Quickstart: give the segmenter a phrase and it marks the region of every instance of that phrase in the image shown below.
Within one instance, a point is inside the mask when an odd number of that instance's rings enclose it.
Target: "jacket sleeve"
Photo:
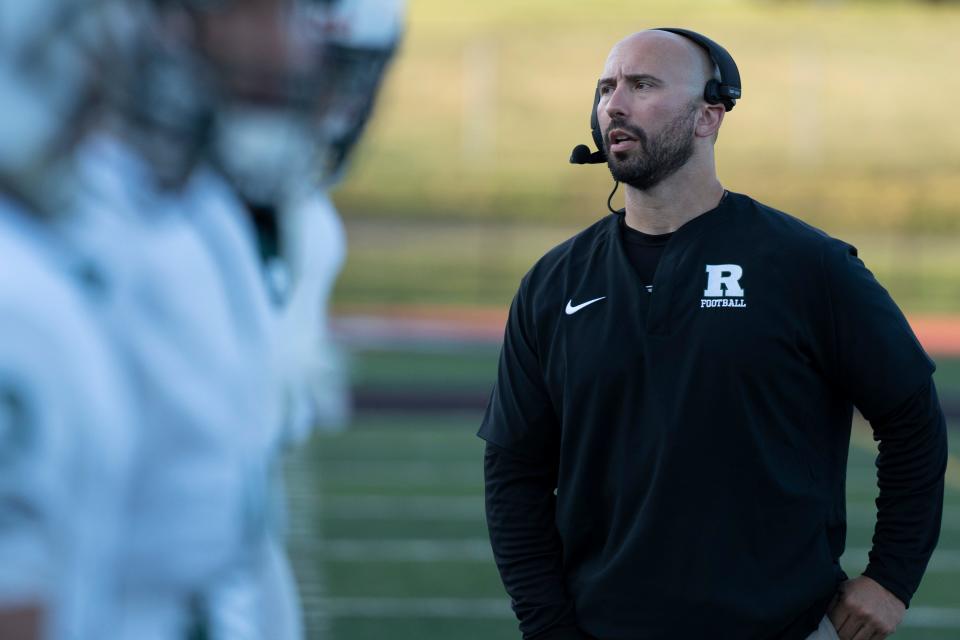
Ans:
[[[559,458],[560,423],[551,398],[541,365],[542,357],[536,334],[536,323],[532,309],[533,303],[528,297],[528,280],[524,279],[510,309],[499,360],[497,378],[478,435],[488,442],[513,453],[548,463],[556,463]]]
[[[520,622],[520,629],[525,639],[556,640],[581,637],[577,629],[573,603],[566,593],[562,570],[562,545],[554,522],[556,474],[553,470],[487,443],[484,463],[486,515],[494,557],[504,585],[511,598],[512,607]]]
[[[859,259],[855,248],[839,242],[831,243],[823,255],[830,301],[833,344],[832,372],[835,383],[870,422],[879,445],[878,468],[878,515],[869,564],[864,574],[876,580],[908,605],[920,581],[940,533],[947,451],[945,421],[931,377],[935,368],[894,301]]]
[[[492,549],[501,577],[519,621],[523,637],[529,640],[561,640],[581,637],[577,629],[573,604],[566,591],[562,568],[562,546],[555,523],[555,492],[559,459],[559,424],[542,371],[530,306],[526,298],[526,279],[512,304],[500,357],[497,379],[478,435],[487,441],[484,463],[486,512]]]
[[[875,439],[879,441],[879,454],[877,460],[879,495],[877,499],[877,520],[869,562],[864,574],[878,582],[908,605],[919,584],[940,534],[944,495],[944,480],[947,461],[947,446],[945,421],[934,384],[931,379],[925,386],[895,409],[871,421]]]

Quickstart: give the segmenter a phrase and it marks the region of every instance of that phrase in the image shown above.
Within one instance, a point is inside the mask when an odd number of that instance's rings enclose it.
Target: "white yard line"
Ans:
[[[960,572],[960,550],[954,549],[936,549],[927,568],[927,573],[949,573]],[[866,564],[869,550],[865,548],[848,548],[843,557],[843,563],[847,569],[852,571],[857,567],[864,568]]]
[[[380,562],[384,561],[405,562],[494,562],[488,539],[471,539],[441,540],[428,539],[390,540],[367,540],[340,539],[318,541],[317,553],[319,557],[331,560],[359,562]]]
[[[501,598],[324,598],[304,601],[308,607],[314,607],[326,611],[328,615],[339,617],[431,618],[476,618],[487,619],[494,618],[511,619],[515,616],[510,608],[508,598]]]
[[[493,560],[489,542],[486,538],[468,538],[464,539],[382,539],[372,540],[336,539],[318,540],[315,550],[318,557],[334,561],[357,562],[487,562]],[[960,550],[950,549],[938,549],[934,554],[927,569],[927,573],[949,573],[960,572]],[[868,553],[867,548],[849,548],[843,558],[843,563],[849,570],[866,564]]]
[[[454,483],[482,487],[483,479],[483,469],[479,462],[473,464],[456,461],[427,461],[423,460],[381,461],[361,460],[363,461],[329,461],[323,463],[323,475],[328,482],[362,487],[387,483],[394,485],[422,484],[429,483],[433,486]]]
[[[305,546],[309,548],[319,535],[316,524],[321,517],[323,509],[323,497],[319,492],[300,491],[286,494],[288,514],[289,549],[294,552],[294,558],[309,558],[309,552],[304,550]],[[299,597],[318,599],[325,597],[328,593],[325,571],[322,562],[295,562]],[[321,478],[316,468],[312,466],[302,457],[291,457],[288,463],[289,481],[292,486],[307,487],[320,482]],[[305,635],[311,638],[330,638],[331,621],[324,611],[310,608],[302,608]],[[291,563],[290,570],[295,567]]]
[[[484,517],[484,505],[482,497],[450,497],[440,496],[418,497],[363,496],[349,499],[326,498],[324,512],[325,516],[347,519],[381,519],[483,521]]]
[[[511,619],[515,618],[507,598],[352,598],[304,598],[304,602],[308,607],[323,611],[330,617],[395,618],[456,618]],[[910,608],[902,626],[919,628],[960,629],[960,608],[921,607]]]
[[[914,627],[952,629],[960,629],[960,609],[956,608],[942,608],[918,606],[912,607],[907,611],[903,626]]]
[[[855,425],[851,432],[851,444],[872,455],[876,455],[877,449],[877,445],[873,440],[869,429],[861,423],[859,426]],[[960,492],[960,457],[949,451],[945,476],[945,483],[947,487]]]
[[[483,498],[478,496],[387,496],[369,495],[349,497],[326,496],[323,503],[323,516],[330,518],[361,520],[388,520],[392,519],[419,520],[484,521],[484,509]],[[876,508],[872,501],[866,502],[847,502],[848,525],[872,525],[876,516]],[[960,532],[960,509],[946,509],[943,515],[942,532]]]
[[[847,519],[848,525],[860,524],[859,525],[867,524],[872,527],[876,520],[876,507],[872,499],[868,501],[847,501]],[[945,506],[942,518],[942,526],[941,530],[944,532],[960,532],[960,508],[951,508],[949,504]]]

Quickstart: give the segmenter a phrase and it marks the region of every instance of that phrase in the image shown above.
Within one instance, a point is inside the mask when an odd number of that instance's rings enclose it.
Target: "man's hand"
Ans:
[[[875,581],[865,576],[861,576],[843,583],[840,588],[840,592],[831,605],[828,615],[841,640],[882,640],[893,634],[903,619],[906,607],[898,598]]]

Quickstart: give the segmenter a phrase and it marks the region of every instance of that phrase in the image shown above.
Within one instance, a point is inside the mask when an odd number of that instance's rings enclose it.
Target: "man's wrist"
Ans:
[[[900,600],[907,609],[909,607],[912,594],[896,581],[890,577],[879,567],[871,563],[867,566],[862,575],[872,580],[878,584]]]

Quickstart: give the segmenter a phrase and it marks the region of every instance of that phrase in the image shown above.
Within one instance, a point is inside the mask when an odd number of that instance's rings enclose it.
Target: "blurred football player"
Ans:
[[[349,417],[348,378],[343,356],[329,332],[329,299],[346,255],[346,235],[338,214],[328,195],[345,177],[349,159],[369,120],[386,70],[398,47],[402,35],[404,0],[341,0],[327,17],[324,75],[325,90],[314,113],[318,121],[317,170],[306,190],[294,189],[295,196],[285,201],[278,217],[283,239],[282,255],[288,267],[290,287],[286,302],[280,307],[281,319],[280,334],[283,371],[304,386],[301,395],[308,410],[297,419],[292,413],[288,431],[295,442],[305,440],[311,427],[330,430],[344,427]]]
[[[110,638],[113,584],[133,445],[131,398],[122,368],[99,323],[113,290],[94,265],[84,261],[56,231],[57,223],[71,211],[75,174],[70,158],[73,145],[82,135],[104,64],[123,51],[107,49],[123,40],[124,23],[118,3],[69,0],[0,0],[0,183],[0,501],[0,637],[22,640]]]
[[[253,100],[239,93],[219,111],[213,146],[214,163],[229,180],[245,204],[253,222],[264,267],[265,290],[273,302],[281,393],[285,405],[279,451],[306,440],[314,428],[333,430],[344,428],[349,418],[348,378],[342,354],[328,330],[328,300],[347,251],[344,228],[326,192],[343,177],[347,160],[370,115],[386,68],[395,51],[402,31],[402,0],[339,0],[334,2],[298,1],[294,26],[311,45],[306,49],[315,55],[300,66],[294,82],[275,100]],[[264,548],[260,570],[225,583],[216,598],[220,635],[235,637],[264,637],[244,632],[244,622],[249,630],[248,602],[261,603],[262,619],[270,621],[270,638],[299,638],[302,632],[291,574],[283,551],[283,517],[279,517]]]
[[[232,190],[204,161],[214,116],[224,94],[240,91],[270,96],[293,58],[288,4],[281,0],[136,0],[146,15],[135,52],[104,84],[107,106],[96,137],[82,147],[83,183],[81,217],[65,227],[72,241],[111,278],[115,291],[106,323],[136,387],[138,449],[117,591],[119,610],[108,638],[140,640],[214,636],[210,614],[213,586],[256,560],[268,527],[269,470],[280,424],[274,369],[273,319],[248,218]]]
[[[302,441],[313,427],[339,428],[347,423],[349,406],[344,372],[337,373],[335,364],[342,360],[328,334],[327,303],[347,252],[344,228],[326,193],[343,178],[348,158],[369,119],[385,71],[402,34],[403,0],[296,0],[296,29],[315,46],[308,49],[318,57],[305,63],[300,76],[273,102],[238,96],[219,113],[213,147],[215,162],[245,202],[256,229],[268,290],[281,319],[281,364],[287,384],[288,429],[291,440]]]

